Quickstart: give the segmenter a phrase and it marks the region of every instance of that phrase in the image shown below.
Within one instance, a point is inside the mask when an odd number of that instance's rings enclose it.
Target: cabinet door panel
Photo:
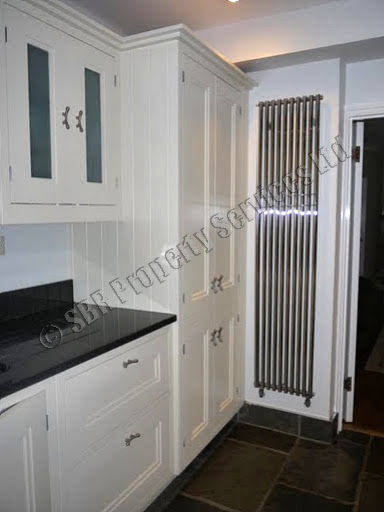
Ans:
[[[1,453],[0,468],[0,510],[10,512],[36,511],[41,512],[51,512],[48,446],[46,424],[46,404],[44,395],[40,394],[19,404],[0,415],[0,449]]]
[[[203,328],[199,325],[194,325],[188,328],[188,332],[184,341],[184,355],[182,355],[181,370],[181,411],[184,451],[184,463],[189,463],[207,443],[209,439],[211,425],[210,421],[211,413],[211,354],[210,331]]]
[[[185,78],[182,94],[182,221],[183,235],[189,236],[194,249],[184,248],[189,255],[190,262],[184,264],[183,273],[183,291],[185,295],[185,306],[183,311],[184,319],[209,314],[212,297],[210,282],[212,271],[212,253],[205,250],[198,238],[206,244],[206,238],[210,239],[210,214],[212,206],[213,190],[214,104],[214,76],[204,68],[184,55],[183,68]]]
[[[217,344],[214,348],[213,353],[213,378],[214,382],[212,386],[213,404],[213,422],[216,426],[220,424],[225,424],[234,415],[236,406],[235,401],[234,368],[234,355],[235,333],[235,317],[231,316],[221,321],[218,325],[219,333],[217,337]]]
[[[8,6],[4,10],[8,34],[8,41],[6,47],[7,85],[10,164],[12,168],[11,199],[12,203],[37,203],[54,204],[60,202],[60,192],[61,176],[59,172],[56,138],[58,127],[56,123],[57,110],[56,105],[60,95],[60,75],[54,72],[60,65],[63,36],[52,28]]]
[[[236,246],[237,232],[241,227],[241,222],[230,212],[236,205],[236,181],[238,170],[238,151],[240,139],[240,115],[241,93],[217,77],[216,88],[216,151],[215,174],[215,211],[227,223],[228,231],[217,232],[214,236],[215,275],[220,279],[221,286],[216,296],[216,310],[224,315],[230,311],[237,300],[237,283]]]
[[[77,137],[81,142],[81,151],[79,155],[80,169],[76,177],[77,199],[80,204],[111,205],[117,204],[119,159],[118,130],[118,119],[117,105],[118,95],[115,86],[115,59],[86,45],[82,45],[79,49],[77,61],[78,85],[80,93],[80,99],[76,115],[82,117],[76,124]]]

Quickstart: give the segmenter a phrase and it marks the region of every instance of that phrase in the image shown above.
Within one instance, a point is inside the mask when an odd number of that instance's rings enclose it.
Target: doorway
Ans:
[[[344,428],[356,430],[384,437],[384,409],[383,405],[384,387],[384,117],[358,121],[354,126],[355,148],[360,146],[360,151],[355,150],[354,159],[352,214],[352,254],[350,270],[350,282],[351,301],[356,303],[356,318],[350,318],[350,336],[355,338],[354,343],[350,343],[350,358],[354,357],[354,375],[350,375],[354,388],[352,411]],[[353,315],[353,304],[349,314]]]

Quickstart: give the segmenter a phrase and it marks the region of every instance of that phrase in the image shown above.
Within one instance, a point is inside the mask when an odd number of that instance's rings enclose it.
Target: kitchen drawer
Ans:
[[[167,394],[146,413],[137,419],[134,423],[116,431],[109,437],[96,445],[88,456],[73,468],[68,474],[66,497],[64,508],[66,511],[87,512],[110,512],[114,511],[123,512],[136,512],[144,510],[155,493],[171,479],[172,474],[170,466],[171,461],[169,435],[169,398]]]
[[[84,372],[75,374],[64,381],[64,399],[65,403],[64,414],[66,455],[67,461],[73,462],[86,450],[93,444],[105,436],[110,435],[112,431],[126,423],[169,390],[169,332],[163,332],[148,342],[124,353],[100,363]]]

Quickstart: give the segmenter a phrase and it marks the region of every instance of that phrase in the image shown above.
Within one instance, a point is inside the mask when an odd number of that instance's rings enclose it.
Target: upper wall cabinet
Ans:
[[[116,86],[116,59],[109,55],[9,6],[4,6],[4,15],[7,37],[5,48],[8,115],[9,159],[9,192],[11,205],[29,204],[75,206],[117,206],[119,195],[118,94]],[[69,220],[85,220],[79,212],[79,218]],[[62,216],[65,221],[65,208]]]

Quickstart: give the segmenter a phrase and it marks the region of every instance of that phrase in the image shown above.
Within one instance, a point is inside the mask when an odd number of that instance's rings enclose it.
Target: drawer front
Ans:
[[[169,354],[168,333],[165,333],[142,345],[119,356],[102,363],[91,369],[66,380],[64,393],[65,407],[65,420],[66,456],[73,462],[78,459],[82,452],[117,428],[126,423],[169,390]]]
[[[68,473],[66,511],[87,512],[110,512],[114,511],[125,512],[134,512],[144,510],[152,496],[167,481],[171,479],[169,429],[169,399],[167,394],[148,412],[131,425],[114,433],[111,437],[95,446],[91,454]]]

